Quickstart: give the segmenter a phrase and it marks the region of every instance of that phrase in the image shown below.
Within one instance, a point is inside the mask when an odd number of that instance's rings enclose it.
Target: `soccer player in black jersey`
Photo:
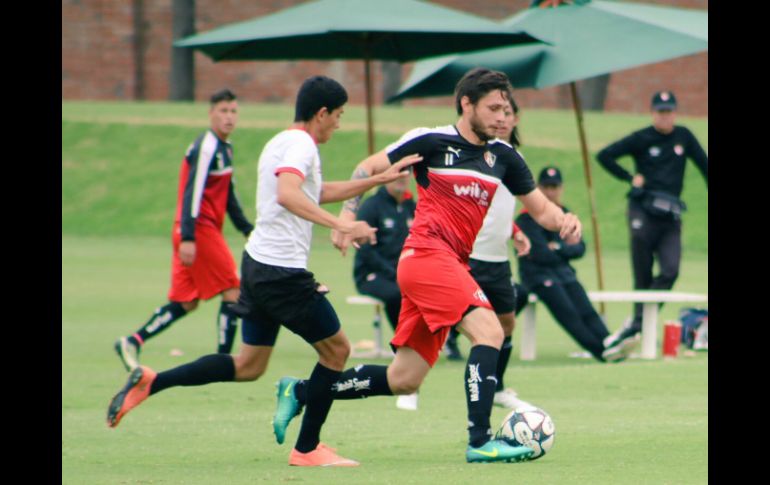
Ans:
[[[238,117],[238,105],[235,94],[226,88],[211,95],[209,113],[210,127],[190,144],[180,166],[176,214],[172,232],[173,249],[170,287],[166,303],[155,310],[146,323],[130,335],[120,337],[113,346],[128,372],[138,367],[140,350],[147,340],[156,336],[175,322],[196,309],[200,300],[207,300],[217,295],[223,295],[217,319],[218,353],[230,353],[235,337],[238,317],[230,307],[239,297],[239,280],[234,259],[222,233],[226,213],[240,233],[248,237],[254,226],[244,214],[235,192],[233,176],[233,149],[228,139],[235,127]]]

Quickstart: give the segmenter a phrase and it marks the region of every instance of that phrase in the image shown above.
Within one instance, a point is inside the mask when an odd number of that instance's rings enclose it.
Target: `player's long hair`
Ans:
[[[490,92],[498,90],[502,91],[507,98],[512,102],[512,95],[513,88],[506,74],[499,71],[494,71],[484,68],[476,68],[467,72],[458,82],[455,88],[456,108],[458,115],[462,115],[462,106],[461,101],[466,95],[473,106],[483,97]]]

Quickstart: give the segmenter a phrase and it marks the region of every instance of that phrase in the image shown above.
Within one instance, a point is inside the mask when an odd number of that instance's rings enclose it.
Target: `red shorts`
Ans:
[[[397,347],[406,346],[418,352],[431,367],[434,365],[451,327],[459,322],[470,306],[492,308],[484,293],[470,274],[469,267],[448,251],[433,249],[409,249],[402,250],[396,277],[402,293],[402,301],[397,328],[391,344]]]
[[[228,246],[220,230],[216,228],[202,225],[196,225],[195,232],[196,254],[192,266],[184,266],[178,255],[178,251],[181,240],[181,234],[177,223],[174,227],[172,236],[173,250],[172,263],[171,286],[168,295],[168,300],[176,302],[187,302],[197,299],[206,300],[231,288],[239,288],[240,282],[236,272],[236,264]]]

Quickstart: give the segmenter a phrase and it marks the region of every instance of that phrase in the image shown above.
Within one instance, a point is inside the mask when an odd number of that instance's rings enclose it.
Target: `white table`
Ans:
[[[655,359],[657,355],[657,330],[658,308],[660,303],[685,302],[691,303],[700,302],[708,302],[708,295],[665,291],[647,290],[621,292],[605,291],[586,292],[591,302],[613,302],[644,303],[643,312],[641,347],[640,357],[644,359]],[[520,359],[528,361],[535,360],[536,356],[536,338],[535,309],[538,298],[534,293],[530,293],[528,305],[522,310],[521,317],[522,324],[520,350]]]
[[[375,346],[373,350],[369,352],[353,351],[350,355],[355,358],[389,358],[394,356],[393,352],[389,349],[384,348],[382,340],[382,311],[385,304],[380,300],[369,296],[361,295],[354,295],[346,297],[346,303],[353,305],[369,305],[374,307],[374,315],[372,324],[374,328],[374,342]]]

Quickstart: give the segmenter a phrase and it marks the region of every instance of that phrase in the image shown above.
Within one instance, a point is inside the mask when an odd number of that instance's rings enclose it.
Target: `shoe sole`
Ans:
[[[114,348],[125,368],[128,373],[139,366],[138,360],[135,366],[131,366],[128,361],[133,360],[127,357],[127,351],[122,347],[126,339],[120,339],[114,344]]]
[[[534,452],[529,452],[522,455],[520,456],[507,459],[505,462],[510,463],[515,463],[520,462],[529,461],[530,459],[534,454]]]
[[[297,463],[299,462],[289,463],[290,466],[303,467],[359,467],[360,463],[352,461],[342,461],[338,462],[323,464]]]
[[[534,453],[528,453],[521,456],[507,458],[493,459],[483,459],[465,460],[469,463],[516,463],[521,462],[528,461]]]
[[[295,414],[288,419],[283,427],[283,432],[281,433],[277,425],[277,421],[276,420],[279,409],[279,406],[277,406],[276,412],[273,417],[272,422],[274,435],[278,444],[283,444],[285,440],[285,433],[288,426],[292,419],[300,413]],[[276,388],[276,397],[280,405],[281,392],[282,394],[283,390],[281,384],[280,380],[275,384]]]
[[[527,461],[534,455],[534,450],[530,451],[526,451],[519,455],[512,457],[505,458],[501,457],[492,458],[479,456],[480,457],[474,457],[474,459],[468,459],[467,455],[465,460],[469,463],[493,463],[500,462],[513,463]]]
[[[113,428],[118,425],[122,416],[120,412],[128,392],[140,382],[143,376],[143,371],[140,366],[132,371],[128,381],[122,390],[117,393],[113,398],[108,409],[108,426]]]

